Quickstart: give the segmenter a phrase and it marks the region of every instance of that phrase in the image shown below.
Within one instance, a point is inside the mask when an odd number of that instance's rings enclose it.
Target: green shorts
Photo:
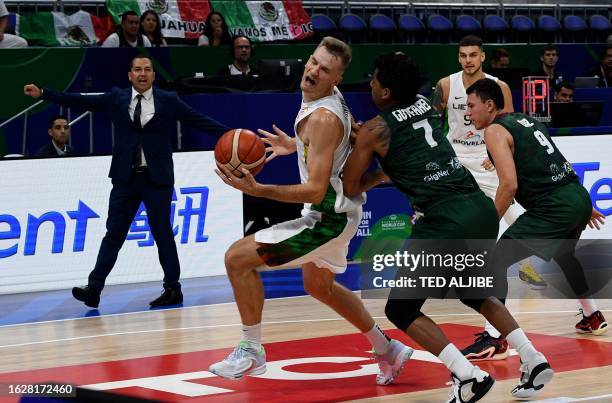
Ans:
[[[592,210],[592,205],[590,197],[586,189],[577,182],[572,182],[559,188],[538,200],[537,206],[529,208],[508,228],[501,237],[505,239],[526,239],[525,245],[543,259],[550,260],[564,243],[563,240],[578,240],[590,219]]]
[[[499,231],[499,221],[494,202],[480,190],[470,193],[450,196],[429,207],[422,217],[418,219],[413,229],[412,239],[496,239]]]

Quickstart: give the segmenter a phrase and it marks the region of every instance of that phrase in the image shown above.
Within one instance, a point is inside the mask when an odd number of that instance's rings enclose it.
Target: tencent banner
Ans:
[[[582,234],[582,239],[612,239],[612,158],[610,150],[612,150],[612,133],[611,135],[573,136],[562,137],[558,136],[552,138],[554,142],[573,167],[580,179],[581,184],[588,190],[594,207],[606,217],[606,223],[600,231],[588,228]]]
[[[64,158],[30,160],[0,161],[0,181],[2,188],[0,199],[0,294],[68,288],[85,283],[90,270],[94,267],[100,243],[104,235],[111,183],[107,176],[110,164],[110,156],[98,157]],[[224,254],[229,245],[243,236],[242,194],[222,182],[214,172],[214,157],[212,152],[192,152],[174,154],[176,181],[170,217],[174,231],[181,267],[181,278],[198,277],[225,274]],[[133,222],[114,269],[108,279],[107,284],[119,284],[161,280],[163,275],[154,241],[149,228],[146,212],[142,204]]]

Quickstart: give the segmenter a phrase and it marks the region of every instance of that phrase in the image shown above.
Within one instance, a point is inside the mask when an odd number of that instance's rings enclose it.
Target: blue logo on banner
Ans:
[[[176,191],[173,192],[170,221],[176,237],[180,232],[180,243],[185,244],[189,242],[189,236],[191,228],[195,227],[195,243],[207,242],[209,237],[204,234],[209,188],[205,186],[180,188],[180,194],[185,196],[184,207],[177,210],[177,200]],[[60,211],[49,211],[37,217],[29,213],[25,227],[24,256],[35,255],[39,230],[49,227],[42,225],[47,222],[52,224],[53,235],[51,249],[52,254],[63,253],[66,230],[66,217]],[[73,211],[66,211],[66,216],[70,219],[75,221],[75,230],[72,248],[72,252],[82,252],[84,248],[88,223],[89,219],[101,217],[80,199],[77,209]],[[136,240],[139,247],[153,246],[154,242],[143,203],[139,209],[132,223],[126,240]],[[0,240],[19,240],[22,236],[22,225],[15,216],[8,214],[0,214]],[[15,255],[18,251],[18,242],[8,247],[0,248],[0,259]],[[182,218],[181,226],[175,225],[175,217],[177,215]],[[9,225],[7,230],[3,224]]]
[[[597,202],[606,200],[608,201],[612,200],[612,178],[604,178],[599,179],[592,184],[591,189],[588,189],[594,208],[606,217],[612,214],[612,207],[604,208],[598,206]],[[583,163],[576,163],[572,164],[574,170],[579,178],[580,183],[584,185],[584,181],[586,172],[591,172],[593,171],[598,172],[600,168],[600,162],[587,162]],[[605,192],[605,188],[607,188],[607,192]]]

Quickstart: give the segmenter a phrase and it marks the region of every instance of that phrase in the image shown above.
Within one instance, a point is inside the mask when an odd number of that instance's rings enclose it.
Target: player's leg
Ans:
[[[555,255],[554,260],[559,265],[573,290],[578,297],[584,297],[578,299],[580,306],[580,314],[583,318],[575,325],[576,333],[585,334],[601,335],[607,332],[608,326],[606,319],[598,308],[594,299],[586,297],[589,291],[589,289],[582,265],[575,255],[575,248],[573,244],[562,248],[560,252]]]
[[[454,344],[449,341],[437,325],[420,311],[425,300],[395,299],[390,298],[387,302],[385,309],[386,316],[397,328],[403,331],[432,354],[436,355],[445,366],[451,371],[453,384],[453,398],[449,402],[476,402],[486,395],[494,383],[494,379],[489,374],[470,363],[457,348]]]
[[[228,379],[239,379],[248,374],[254,375],[264,373],[266,369],[266,362],[265,351],[261,343],[261,322],[264,299],[264,294],[262,282],[256,268],[264,264],[257,251],[259,245],[255,241],[254,235],[250,235],[234,243],[225,254],[225,261],[228,277],[230,281],[241,318],[242,326],[242,338],[239,344],[227,358],[210,366],[209,371]]]
[[[307,263],[302,266],[304,289],[313,297],[331,308],[362,332],[372,345],[375,356],[379,364],[380,372],[377,376],[376,382],[380,385],[390,385],[400,373],[414,351],[400,342],[388,338],[375,323],[373,319],[358,296],[334,280],[335,274],[326,268],[318,267],[313,263]]]
[[[537,271],[531,262],[529,257],[518,261],[519,267],[519,279],[529,286],[530,288],[538,290],[547,288],[547,283]],[[507,225],[510,226],[517,220],[519,216],[523,214],[525,210],[517,203],[514,200],[503,217],[503,218]]]
[[[477,333],[474,342],[470,345],[462,349],[462,353],[471,361],[479,361],[502,360],[508,357],[508,342],[503,337],[501,331],[497,329],[488,319],[485,324],[485,330],[481,333]],[[517,262],[533,254],[533,252],[517,241],[502,237],[498,242],[491,260],[491,265],[495,267],[493,270],[501,276],[505,274],[508,268]],[[500,296],[503,292],[498,294],[502,303],[506,300]]]
[[[466,164],[482,191],[489,197],[494,200],[499,185],[499,181],[495,170],[487,170],[482,167],[480,159],[470,159],[466,158],[460,160],[464,165]],[[544,289],[547,285],[545,281],[537,271],[528,257],[519,261],[519,278],[527,284],[531,289]],[[503,217],[503,219],[509,228],[525,210],[517,203],[514,200]],[[499,337],[499,332],[487,323],[485,326],[485,330],[494,337]]]
[[[511,392],[515,398],[528,398],[535,395],[545,385],[551,381],[554,373],[543,354],[536,350],[530,341],[514,319],[503,303],[494,297],[490,297],[483,300],[462,300],[462,302],[479,312],[498,329],[511,347],[518,351],[521,361],[521,375],[519,383]]]

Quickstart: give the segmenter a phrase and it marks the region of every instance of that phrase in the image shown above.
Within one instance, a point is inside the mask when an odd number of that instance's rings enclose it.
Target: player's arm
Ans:
[[[503,82],[505,81],[498,80],[498,84],[502,90],[502,92],[504,99],[504,109],[503,107],[502,113],[510,113],[514,112],[511,90],[507,83]]]
[[[30,96],[35,99],[41,98],[46,101],[61,105],[89,110],[92,111],[102,111],[106,110],[110,97],[110,93],[106,93],[99,95],[86,95],[74,93],[66,93],[60,92],[47,88],[42,89],[34,84],[28,84],[24,86],[24,95]]]
[[[362,192],[366,191],[388,179],[381,168],[371,173],[367,171],[370,165],[375,152],[380,151],[381,148],[387,149],[390,138],[390,131],[383,119],[377,116],[363,124],[357,135],[355,143],[346,163],[343,170],[343,183],[344,193],[350,197],[355,196]]]
[[[447,107],[448,97],[450,90],[450,81],[449,77],[444,77],[438,81],[433,93],[432,100],[432,105],[437,112],[441,114],[445,111]]]
[[[0,17],[0,40],[1,42],[4,38],[4,33],[6,32],[8,25],[8,15]]]
[[[220,137],[224,133],[231,129],[216,120],[196,111],[183,101],[176,95],[176,118],[184,123],[197,129],[202,132],[216,135]]]
[[[263,197],[283,202],[298,203],[311,203],[316,204],[322,201],[327,191],[333,163],[334,151],[344,130],[342,123],[336,115],[326,109],[319,109],[311,114],[302,130],[308,133],[309,140],[307,161],[308,179],[307,183],[292,185],[271,185],[257,183],[247,169],[241,169],[245,177],[237,178],[223,167],[219,167],[223,173],[216,172],[225,183],[247,194],[257,197]]]
[[[517,190],[518,184],[515,165],[511,146],[512,142],[512,137],[508,131],[502,126],[494,123],[485,129],[485,141],[487,149],[493,159],[499,180],[499,186],[496,193],[495,204],[499,218],[503,217],[513,200]]]

